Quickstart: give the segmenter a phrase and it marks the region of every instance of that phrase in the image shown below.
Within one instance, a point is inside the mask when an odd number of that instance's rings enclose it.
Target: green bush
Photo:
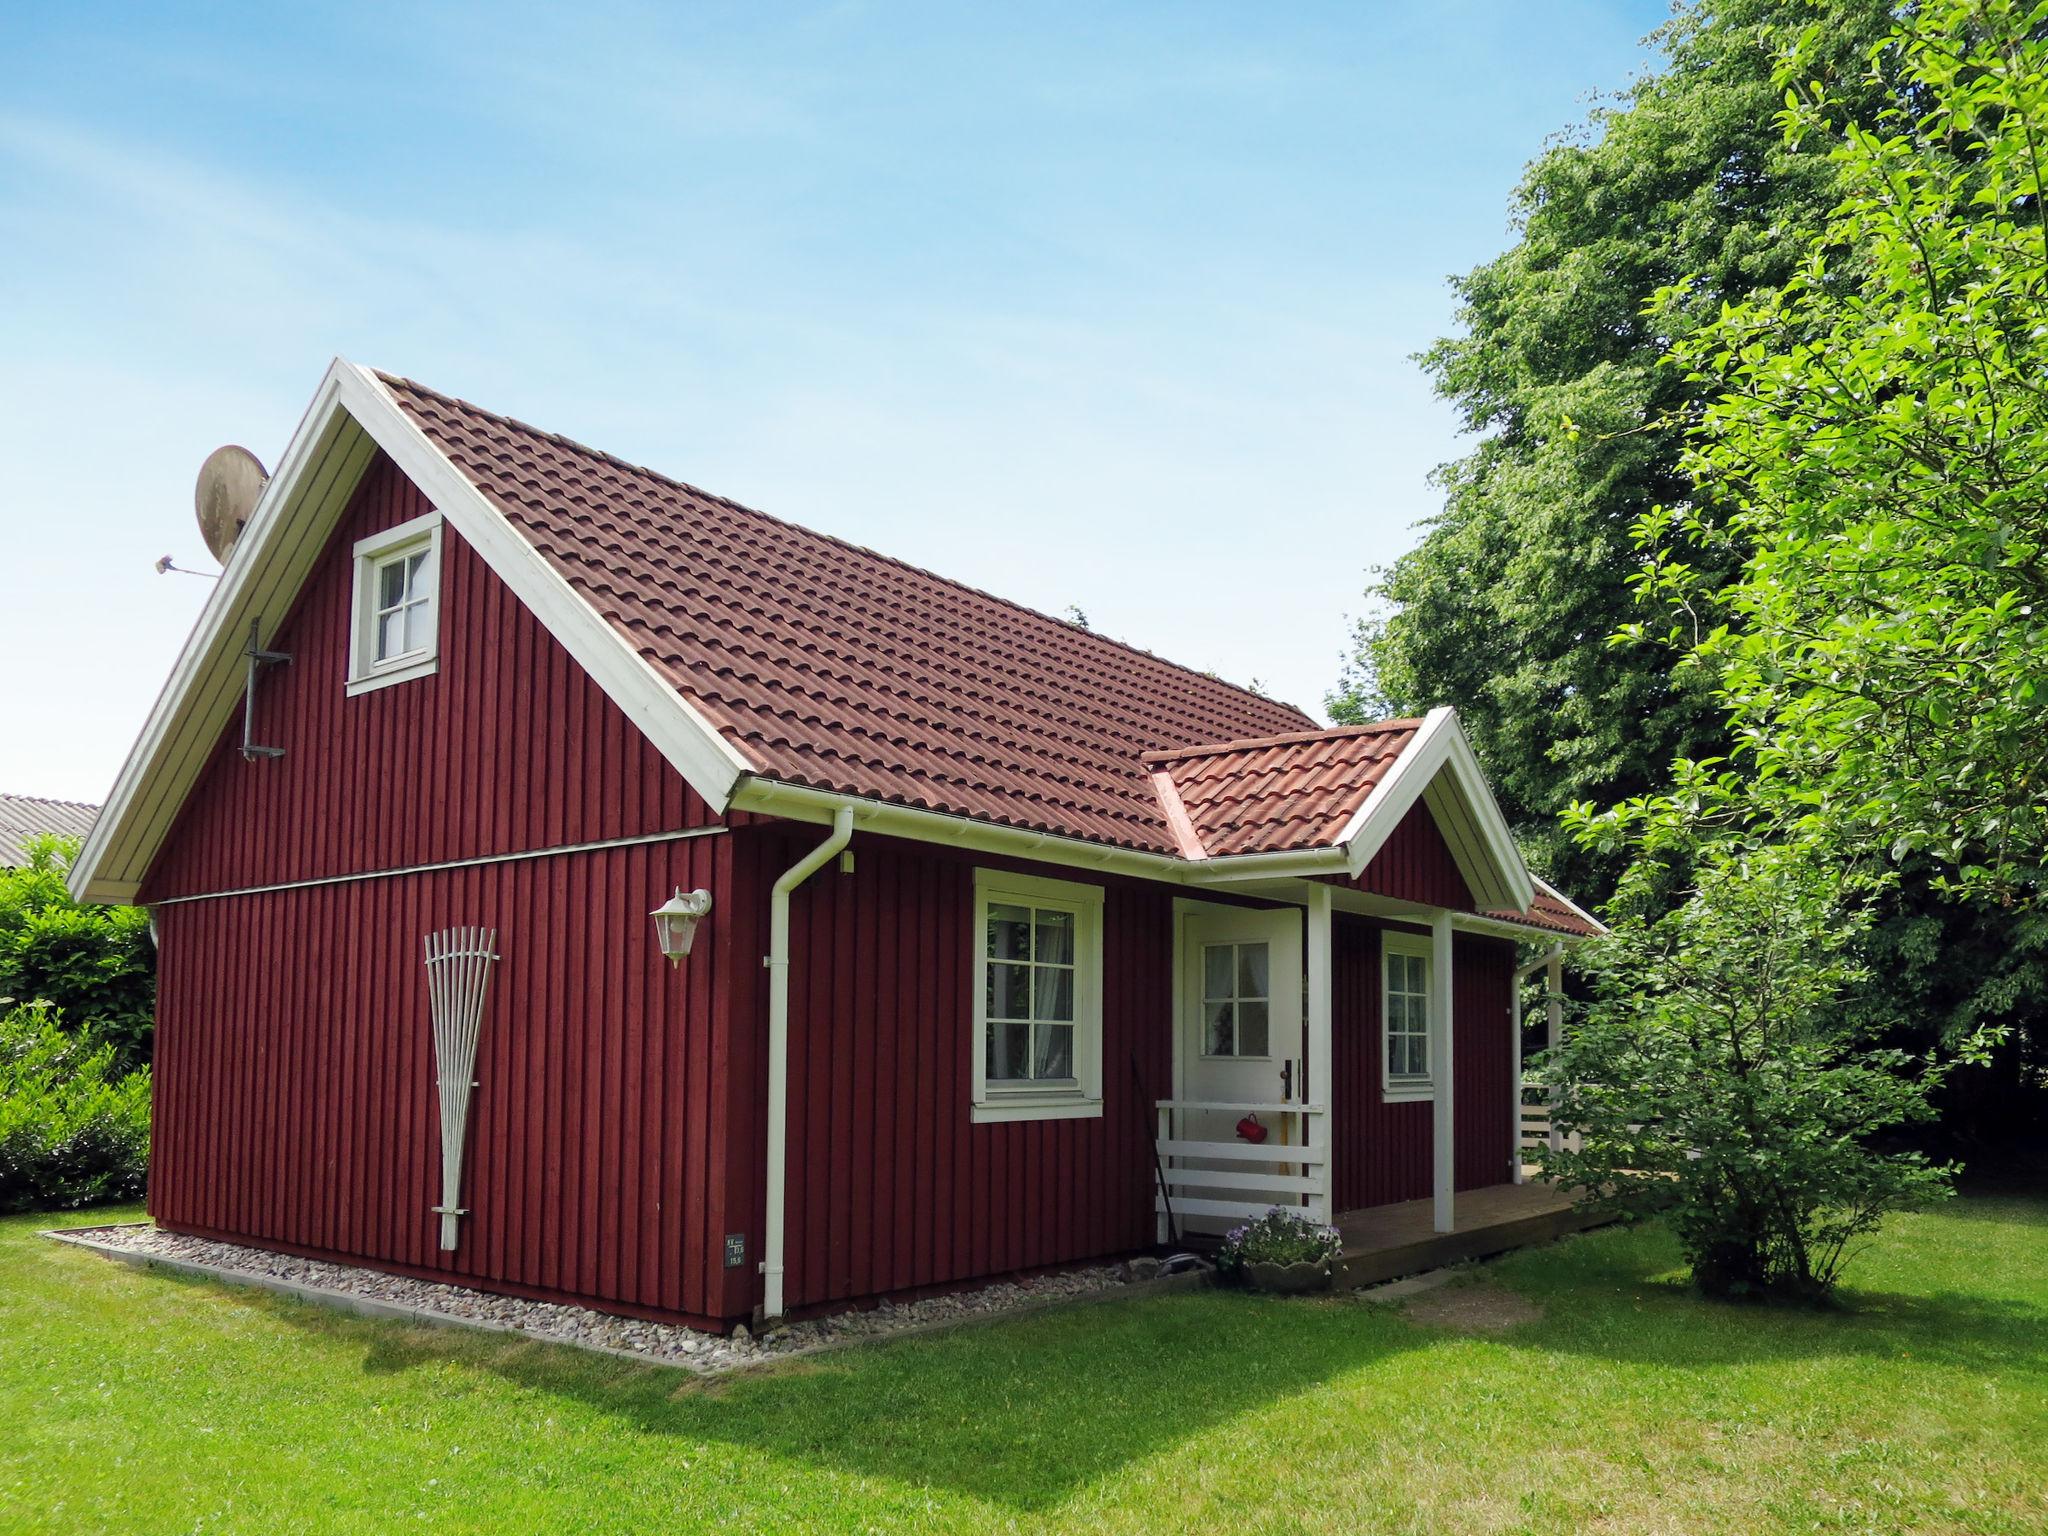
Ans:
[[[120,1073],[114,1044],[61,1028],[55,1010],[45,1003],[0,1010],[0,1213],[71,1208],[137,1197],[146,1185],[151,1080],[147,1069]]]
[[[144,1065],[149,1061],[154,1017],[154,955],[145,911],[134,907],[82,905],[73,900],[64,882],[78,845],[67,838],[41,837],[29,841],[26,865],[0,870],[0,999],[50,1003],[64,1024],[113,1046],[119,1071]]]
[[[1611,907],[1613,934],[1578,957],[1595,994],[1540,1074],[1554,1094],[1551,1124],[1569,1139],[1564,1149],[1537,1152],[1548,1176],[1630,1214],[1666,1213],[1700,1289],[1712,1295],[1772,1295],[1819,1301],[1831,1293],[1849,1256],[1888,1214],[1945,1198],[1953,1171],[1893,1144],[1897,1129],[1930,1118],[1929,1096],[1958,1061],[1980,1059],[1985,1041],[1972,1037],[1947,1058],[1917,1057],[1873,1040],[1871,1023],[1839,1008],[1845,989],[1864,979],[1855,959],[1868,912],[1867,898],[1822,854],[1808,846],[1753,842],[1730,834],[1702,843],[1680,809],[1668,808]],[[1689,887],[1674,906],[1665,889],[1676,878]]]

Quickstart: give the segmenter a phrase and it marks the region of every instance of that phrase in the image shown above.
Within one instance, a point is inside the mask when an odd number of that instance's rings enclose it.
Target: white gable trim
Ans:
[[[1371,791],[1329,847],[1218,858],[1196,868],[1191,877],[1196,883],[1221,885],[1280,877],[1329,873],[1355,880],[1418,800],[1429,808],[1479,908],[1527,910],[1533,895],[1532,878],[1453,709],[1443,706],[1431,711],[1382,779]]]
[[[1611,931],[1602,921],[1587,911],[1545,880],[1532,874],[1531,878],[1535,888],[1547,895],[1589,925],[1596,934],[1604,935]],[[1567,939],[1572,936],[1562,935]]]
[[[370,370],[345,363],[357,386],[344,388],[343,401],[385,451],[639,729],[715,811],[723,813],[737,778],[755,768],[511,523],[499,509],[427,437]]]
[[[371,372],[339,357],[332,363],[252,514],[120,773],[70,875],[70,888],[81,901],[133,901],[145,873],[243,695],[243,649],[253,620],[266,644],[320,557],[375,453],[380,447],[706,801],[722,815],[738,777],[752,767],[428,440]]]
[[[1527,911],[1534,894],[1533,883],[1511,831],[1452,707],[1434,708],[1336,841],[1346,850],[1348,875],[1356,879],[1419,798],[1428,806],[1478,906]]]

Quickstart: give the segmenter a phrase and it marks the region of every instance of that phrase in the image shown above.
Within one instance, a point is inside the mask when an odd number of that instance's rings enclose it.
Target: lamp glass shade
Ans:
[[[671,899],[651,912],[661,953],[677,965],[690,953],[698,923],[711,907],[711,893],[701,889],[685,894],[677,887]]]

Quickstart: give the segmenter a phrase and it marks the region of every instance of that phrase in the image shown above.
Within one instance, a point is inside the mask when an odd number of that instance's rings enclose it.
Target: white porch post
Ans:
[[[1433,1109],[1434,1230],[1444,1233],[1454,1231],[1455,1142],[1454,1137],[1453,948],[1450,912],[1438,909],[1431,919],[1430,1070],[1434,1084]]]
[[[1546,968],[1547,1016],[1546,1050],[1554,1054],[1561,1045],[1562,1027],[1562,945],[1553,946]],[[1563,1137],[1555,1119],[1555,1093],[1553,1090],[1549,1137],[1552,1151],[1563,1150]]]
[[[1325,883],[1315,881],[1307,902],[1305,960],[1307,990],[1306,1023],[1307,1080],[1302,1100],[1323,1105],[1322,1114],[1304,1117],[1305,1140],[1312,1149],[1321,1149],[1322,1161],[1316,1166],[1320,1187],[1318,1220],[1334,1220],[1334,1096],[1332,1029],[1333,1006],[1332,891]]]

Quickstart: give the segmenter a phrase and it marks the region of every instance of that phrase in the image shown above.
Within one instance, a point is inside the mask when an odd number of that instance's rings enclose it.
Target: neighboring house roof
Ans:
[[[1405,718],[1371,724],[1146,753],[1143,759],[1170,820],[1179,812],[1187,827],[1179,845],[1184,856],[1196,858],[1329,846],[1341,841],[1344,829],[1423,725],[1421,719]]]
[[[26,845],[31,838],[46,834],[82,839],[91,831],[100,808],[91,804],[0,793],[0,868],[17,867],[27,862]]]
[[[73,872],[73,888],[91,900],[130,901],[242,694],[250,631],[275,631],[378,452],[389,457],[710,806],[814,817],[851,798],[907,835],[955,837],[961,817],[1008,841],[1000,851],[1176,877],[1199,865],[1201,883],[1331,874],[1355,878],[1415,803],[1427,803],[1481,908],[1522,912],[1534,898],[1531,878],[1454,713],[1324,731],[1296,708],[829,536],[804,529],[402,379],[336,359],[258,503]]]
[[[1147,750],[1313,727],[1302,711],[872,551],[799,527],[401,378],[379,375],[404,411],[559,572],[766,778],[1125,847],[1173,853],[1175,841],[1139,759]]]

